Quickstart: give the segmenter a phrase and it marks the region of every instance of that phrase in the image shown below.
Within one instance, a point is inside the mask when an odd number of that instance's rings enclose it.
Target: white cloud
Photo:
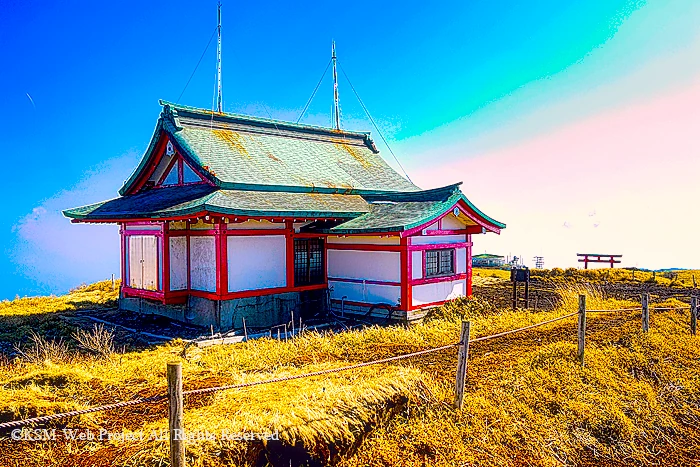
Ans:
[[[60,192],[35,207],[14,225],[13,231],[16,236],[10,259],[16,264],[18,273],[34,282],[46,292],[58,293],[80,284],[108,278],[113,272],[118,278],[120,273],[118,228],[114,225],[72,224],[60,211],[70,208],[93,203],[116,197],[119,188],[138,162],[138,153],[129,152],[121,156],[107,161],[88,171],[76,185]]]

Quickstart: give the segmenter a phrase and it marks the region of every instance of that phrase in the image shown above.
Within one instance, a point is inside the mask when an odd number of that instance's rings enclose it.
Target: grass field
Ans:
[[[607,282],[618,283],[651,283],[669,287],[689,288],[700,283],[700,270],[684,270],[661,272],[655,272],[620,268],[614,269],[604,268],[587,270],[571,268],[567,269],[554,268],[552,269],[531,269],[531,275],[532,279],[539,282],[562,283],[578,282],[595,283]],[[474,268],[473,272],[475,285],[487,284],[497,280],[510,280],[510,270],[487,268]]]
[[[281,466],[291,449],[302,465],[560,465],[690,465],[700,460],[700,361],[700,338],[688,335],[688,311],[652,312],[650,333],[641,333],[638,311],[589,315],[586,364],[582,369],[576,360],[576,318],[559,321],[527,332],[471,345],[465,408],[461,412],[452,408],[457,349],[398,362],[319,377],[186,398],[185,423],[186,430],[278,432],[282,445],[214,439],[187,442],[188,466],[259,465],[262,459]],[[461,320],[470,319],[474,338],[539,322],[574,311],[578,292],[587,293],[589,308],[626,308],[633,303],[606,298],[598,289],[571,282],[560,289],[564,296],[558,309],[546,312],[500,310],[479,299],[455,301],[438,310],[422,323],[406,327],[373,327],[335,334],[308,333],[286,342],[264,339],[233,345],[199,349],[178,341],[139,352],[98,352],[82,346],[73,327],[55,318],[65,311],[112,304],[116,296],[108,282],[79,289],[66,296],[16,300],[0,304],[0,331],[24,352],[0,365],[0,422],[164,393],[166,362],[182,361],[185,389],[260,380],[377,359],[457,342]],[[167,465],[167,440],[14,442],[5,435],[0,442],[2,465]],[[152,404],[73,418],[50,426],[155,432],[167,426],[165,404]],[[30,330],[48,338],[31,345]],[[676,306],[682,303],[672,299],[664,304]],[[40,346],[57,346],[42,353]]]

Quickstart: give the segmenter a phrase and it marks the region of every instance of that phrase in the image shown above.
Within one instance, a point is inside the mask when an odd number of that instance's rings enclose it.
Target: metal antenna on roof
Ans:
[[[333,79],[334,87],[333,85],[334,95],[334,115],[335,129],[340,131],[340,119],[339,104],[338,85],[336,63],[337,63],[335,47],[335,43],[333,40],[332,45],[332,52],[333,74]]]
[[[222,84],[221,61],[221,48],[222,44],[221,39],[221,2],[219,2],[217,6],[218,25],[217,28],[218,39],[217,48],[217,110],[219,113],[223,113],[222,106]]]

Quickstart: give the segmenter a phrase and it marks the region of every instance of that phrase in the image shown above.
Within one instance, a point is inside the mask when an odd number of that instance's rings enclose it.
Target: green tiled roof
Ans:
[[[368,203],[358,195],[323,194],[315,193],[261,192],[236,190],[221,190],[205,185],[190,185],[169,187],[149,190],[138,194],[125,196],[100,203],[64,211],[65,216],[79,220],[142,219],[147,218],[162,219],[199,214],[203,212],[227,215],[254,216],[275,216],[354,218],[368,210]]]
[[[202,167],[207,167],[214,183],[221,188],[273,191],[300,191],[369,193],[378,192],[411,192],[421,190],[394,171],[380,156],[368,133],[340,131],[308,125],[302,125],[233,114],[219,113],[162,102],[163,110],[153,140],[140,165],[121,189],[120,194],[127,194],[151,157],[161,130],[165,131],[186,159]]]
[[[450,209],[461,200],[484,220],[499,229],[505,228],[505,224],[498,222],[482,213],[460,192],[458,184],[441,188],[411,193],[372,195],[363,197],[371,203],[369,211],[349,221],[328,229],[328,233],[347,234],[369,232],[405,231],[427,223]]]
[[[150,144],[139,165],[120,190],[121,198],[64,211],[64,216],[83,221],[113,221],[136,219],[165,219],[209,213],[227,216],[286,217],[327,219],[317,225],[319,231],[339,234],[369,232],[405,231],[421,225],[446,212],[459,202],[467,205],[471,213],[497,230],[506,227],[482,213],[461,192],[458,185],[423,191],[391,169],[380,156],[368,133],[349,132],[233,114],[220,113],[162,102],[163,109]],[[149,188],[136,193],[135,187],[142,186],[158,161],[156,151],[164,135],[171,141],[180,155],[203,174],[209,183],[204,184]]]
[[[200,184],[159,188],[91,205],[64,211],[66,217],[86,221],[144,219],[164,219],[208,213],[235,216],[327,218],[344,219],[341,223],[322,228],[317,231],[333,234],[404,231],[424,224],[446,212],[461,200],[483,220],[499,229],[506,226],[486,216],[474,207],[455,185],[437,189],[408,193],[369,195],[319,193],[275,192],[219,189],[215,187]]]

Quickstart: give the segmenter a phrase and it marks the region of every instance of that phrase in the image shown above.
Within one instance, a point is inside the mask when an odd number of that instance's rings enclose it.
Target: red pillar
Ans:
[[[126,246],[126,240],[125,231],[126,227],[125,223],[121,223],[120,226],[121,255],[121,262],[120,260],[121,268],[121,288],[128,284],[126,276],[126,255],[127,251]]]
[[[227,250],[227,238],[226,231],[227,227],[223,220],[219,219],[215,226],[216,263],[216,292],[220,299],[228,292],[228,273]]]
[[[285,221],[286,231],[285,237],[286,239],[286,283],[287,287],[294,287],[294,238],[293,236],[294,232],[293,221]]]
[[[466,250],[467,256],[467,297],[471,297],[473,292],[472,291],[472,245],[471,234],[468,234],[466,238],[468,245]]]
[[[162,226],[162,233],[161,237],[162,245],[161,252],[162,250],[162,260],[160,263],[160,267],[162,267],[162,288],[164,295],[164,299],[167,299],[170,291],[170,274],[169,262],[170,258],[169,249],[169,225],[168,221],[165,221]]]
[[[410,268],[411,266],[411,257],[410,259],[411,252],[408,247],[410,244],[410,237],[400,237],[400,274],[401,290],[400,294],[401,300],[400,309],[407,312],[411,309],[412,301],[412,292],[410,283],[410,279],[412,276]]]

